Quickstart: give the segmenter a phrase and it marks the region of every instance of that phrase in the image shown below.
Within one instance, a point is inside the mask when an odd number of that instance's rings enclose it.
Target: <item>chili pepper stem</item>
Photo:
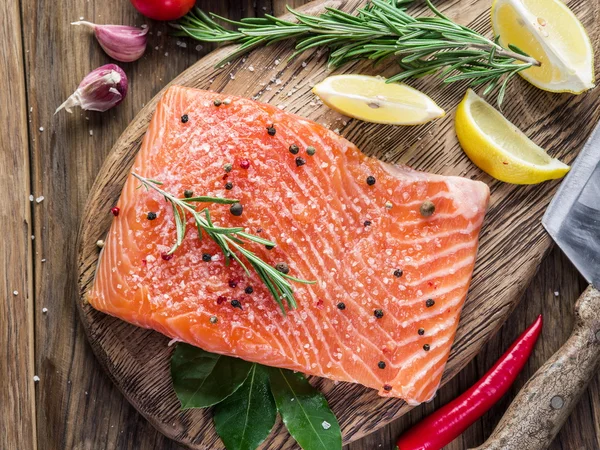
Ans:
[[[542,316],[540,315],[533,324],[528,327],[485,375],[464,393],[429,416],[401,435],[397,442],[397,450],[439,450],[460,435],[481,416],[491,408],[509,389],[528,360],[542,329]]]

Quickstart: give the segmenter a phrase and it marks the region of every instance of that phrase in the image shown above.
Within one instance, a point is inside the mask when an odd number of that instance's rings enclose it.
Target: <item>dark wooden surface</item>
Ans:
[[[176,46],[177,39],[168,37],[164,24],[153,24],[148,52],[141,61],[123,65],[130,78],[130,95],[124,104],[107,114],[83,113],[53,115],[54,108],[66,98],[89,70],[109,61],[100,48],[68,23],[82,17],[102,23],[146,23],[126,1],[66,0],[57,5],[35,0],[7,0],[0,5],[2,75],[10,82],[0,91],[0,118],[5,129],[0,144],[2,200],[1,227],[7,237],[2,244],[4,278],[0,279],[4,300],[0,309],[0,375],[4,381],[0,390],[0,448],[14,449],[174,449],[179,447],[159,434],[126,402],[99,366],[86,341],[76,312],[77,288],[75,253],[76,232],[88,191],[111,146],[137,112],[165,84],[207,52],[209,45],[197,50],[190,41],[187,48]],[[538,347],[510,395],[565,341],[573,324],[572,304],[584,287],[575,270],[556,250],[545,261],[525,296],[500,332],[484,348],[480,355],[442,389],[433,404],[424,405],[387,427],[349,446],[351,450],[389,449],[400,431],[439,405],[454,397],[485,372],[518,334],[539,313],[544,313],[546,321]],[[600,449],[600,377],[596,377],[577,409],[553,445],[552,449]],[[282,12],[284,2],[229,0],[201,1],[203,7],[231,17],[260,14],[266,11]],[[461,449],[481,443],[494,427],[509,401],[508,396],[448,448]],[[469,13],[471,1],[460,0],[465,7],[460,19],[464,24],[473,19]],[[29,194],[46,197],[41,203],[28,203]],[[41,377],[33,397],[35,373]]]

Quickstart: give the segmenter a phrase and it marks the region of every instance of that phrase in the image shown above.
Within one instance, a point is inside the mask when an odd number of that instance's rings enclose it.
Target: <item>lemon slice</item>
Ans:
[[[396,83],[386,83],[385,78],[373,76],[347,74],[331,76],[327,78],[313,88],[313,92],[329,107],[345,115],[368,122],[398,125],[412,125],[423,124],[445,115],[444,111],[429,97],[421,92],[404,84]]]
[[[553,179],[561,178],[570,170],[569,166],[550,156],[496,110],[473,92],[470,88],[457,108],[455,123],[456,134],[463,149],[470,159],[481,169],[496,179],[513,184],[534,184]]]
[[[553,92],[568,92],[578,94],[594,87],[593,50],[588,36],[583,26],[570,9],[559,0],[495,0],[492,7],[492,24],[495,35],[499,37],[499,43],[506,48],[511,43],[542,63],[539,67],[532,67],[519,73],[525,79],[540,89]]]

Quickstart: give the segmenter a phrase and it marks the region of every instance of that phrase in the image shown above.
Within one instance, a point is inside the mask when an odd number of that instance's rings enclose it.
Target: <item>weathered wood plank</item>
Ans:
[[[5,81],[0,92],[0,121],[3,131],[0,142],[0,229],[4,235],[0,247],[0,373],[0,403],[2,410],[0,414],[0,448],[7,449],[19,442],[19,447],[27,450],[36,448],[34,366],[34,309],[32,279],[31,208],[32,204],[29,200],[30,187],[27,112],[20,12],[18,1],[2,1],[0,7],[0,78]]]

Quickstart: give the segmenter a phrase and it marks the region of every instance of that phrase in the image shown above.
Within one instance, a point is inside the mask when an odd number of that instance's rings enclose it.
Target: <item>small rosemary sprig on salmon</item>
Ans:
[[[213,224],[209,208],[197,209],[197,204],[207,203],[224,204],[238,204],[240,200],[206,196],[195,196],[179,198],[161,189],[162,182],[144,177],[133,172],[133,176],[139,180],[146,189],[150,188],[161,194],[172,207],[176,226],[176,242],[167,254],[172,255],[182,243],[185,236],[187,224],[187,213],[191,213],[198,231],[198,238],[202,239],[204,233],[220,247],[225,257],[227,266],[232,259],[238,262],[245,272],[250,276],[250,271],[247,265],[251,266],[268,289],[285,315],[284,298],[288,307],[292,309],[297,306],[292,287],[289,281],[305,284],[312,284],[316,282],[296,278],[280,271],[264,261],[253,252],[244,247],[246,243],[251,242],[261,244],[271,248],[275,247],[276,243],[245,232],[243,227],[220,227]],[[242,261],[236,251],[247,260],[246,264]]]

